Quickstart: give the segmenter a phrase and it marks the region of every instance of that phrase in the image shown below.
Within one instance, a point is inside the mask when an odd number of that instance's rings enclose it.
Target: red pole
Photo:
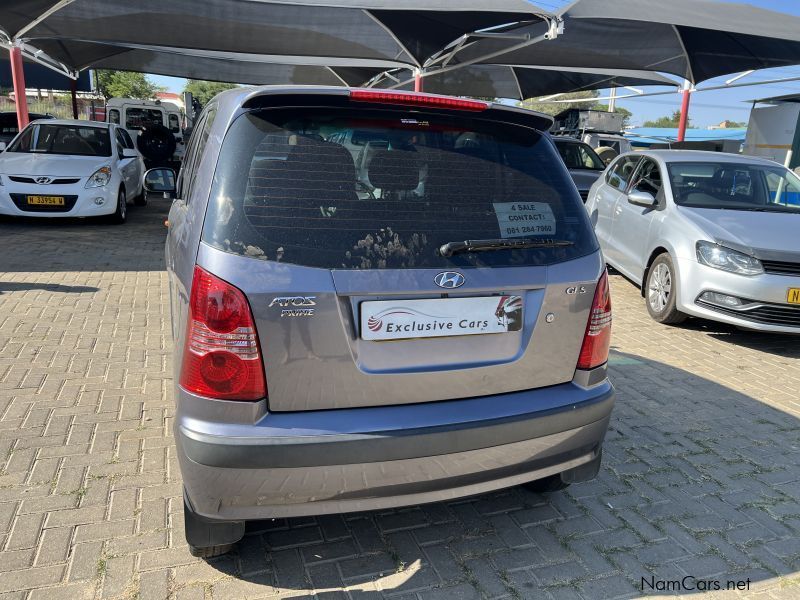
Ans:
[[[414,92],[423,92],[423,79],[420,70],[415,70],[414,75]]]
[[[20,131],[29,123],[29,118],[25,88],[24,71],[21,50],[18,46],[14,46],[10,48],[10,58],[12,74],[12,79],[18,123],[18,127]]]
[[[685,87],[682,93],[683,94],[677,142],[683,142],[685,139],[685,135],[688,123],[688,116],[691,91],[688,87]]]
[[[78,115],[77,92],[77,80],[71,78],[70,83],[73,118],[77,120],[79,115]]]

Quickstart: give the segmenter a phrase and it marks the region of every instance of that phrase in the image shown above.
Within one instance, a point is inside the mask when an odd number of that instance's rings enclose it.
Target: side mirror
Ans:
[[[131,158],[135,158],[138,156],[138,152],[134,149],[130,148],[124,148],[122,152],[122,158],[124,159]]]
[[[657,203],[656,198],[651,193],[644,191],[634,190],[628,194],[628,202],[635,205],[650,208],[654,207]]]
[[[144,180],[143,184],[145,191],[155,193],[174,194],[176,190],[176,175],[174,170],[170,168],[154,168],[146,171],[144,176]]]

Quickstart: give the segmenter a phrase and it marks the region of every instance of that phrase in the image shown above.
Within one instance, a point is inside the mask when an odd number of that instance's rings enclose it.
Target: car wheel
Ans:
[[[612,147],[601,147],[594,150],[596,153],[603,161],[606,166],[615,158],[620,154]]]
[[[221,545],[208,547],[198,547],[189,545],[190,554],[195,557],[207,559],[212,558],[226,554],[233,548],[234,544],[225,544]]]
[[[559,473],[548,477],[523,484],[523,487],[537,493],[548,493],[562,490],[568,487],[569,483],[564,482]]]
[[[118,195],[116,211],[112,214],[110,219],[113,224],[125,224],[127,217],[127,204],[126,195],[124,189],[120,188]]]
[[[139,194],[134,198],[134,202],[136,206],[143,206],[147,205],[147,194],[143,187]]]
[[[677,287],[678,285],[675,268],[669,254],[663,253],[654,260],[649,269],[646,282],[645,297],[648,312],[655,321],[664,324],[679,324],[688,317],[676,308]]]

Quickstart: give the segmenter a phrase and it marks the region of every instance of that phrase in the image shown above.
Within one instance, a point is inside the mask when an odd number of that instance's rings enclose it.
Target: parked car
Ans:
[[[562,159],[567,167],[583,201],[587,199],[591,187],[598,179],[605,169],[606,165],[589,145],[570,137],[555,137],[553,140]]]
[[[176,438],[185,492],[185,532],[193,554],[207,557],[223,553],[243,535],[245,520],[362,511],[450,499],[538,480],[537,489],[552,490],[596,476],[614,395],[606,374],[611,315],[608,285],[600,250],[577,192],[546,133],[550,119],[526,110],[471,100],[402,92],[278,86],[230,90],[209,103],[196,124],[177,183],[166,248],[175,349]],[[335,141],[356,128],[368,138],[389,141],[369,163],[370,187],[358,180],[351,150]],[[154,169],[145,176],[150,192],[172,192],[171,170]]]
[[[552,134],[562,137],[570,137],[586,143],[595,150],[597,154],[606,165],[619,155],[633,150],[631,142],[623,136],[624,122],[624,117],[621,113],[584,109],[572,108],[561,112],[554,117],[554,124],[551,130]]]
[[[0,144],[9,144],[19,132],[18,125],[18,118],[16,112],[0,112]],[[33,113],[29,113],[29,121],[48,119],[53,119],[53,116],[45,114]]]
[[[607,170],[605,176],[594,185],[586,204],[608,264],[640,286],[650,315],[661,323],[680,324],[688,314],[761,331],[800,333],[800,177],[782,166],[766,159],[701,151],[664,150],[622,155]]]
[[[177,104],[155,100],[145,100],[129,98],[110,98],[106,106],[105,117],[107,122],[124,127],[134,141],[136,147],[144,157],[150,167],[159,166],[169,166],[182,160],[185,152],[183,126],[185,115]]]
[[[86,217],[108,215],[117,223],[124,223],[127,215],[127,204],[130,200],[142,205],[146,201],[142,185],[144,166],[141,156],[133,147],[133,143],[125,130],[114,125],[87,121],[69,120],[45,120],[30,123],[0,155],[0,214],[36,217]]]

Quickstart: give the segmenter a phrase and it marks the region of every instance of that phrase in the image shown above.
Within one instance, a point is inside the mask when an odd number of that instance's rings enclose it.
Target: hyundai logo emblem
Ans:
[[[48,184],[53,180],[49,177],[44,176],[42,177],[37,177],[34,179],[37,184]]]
[[[465,278],[461,273],[455,272],[441,272],[434,277],[434,281],[436,285],[442,288],[454,289],[462,286],[465,282]]]

